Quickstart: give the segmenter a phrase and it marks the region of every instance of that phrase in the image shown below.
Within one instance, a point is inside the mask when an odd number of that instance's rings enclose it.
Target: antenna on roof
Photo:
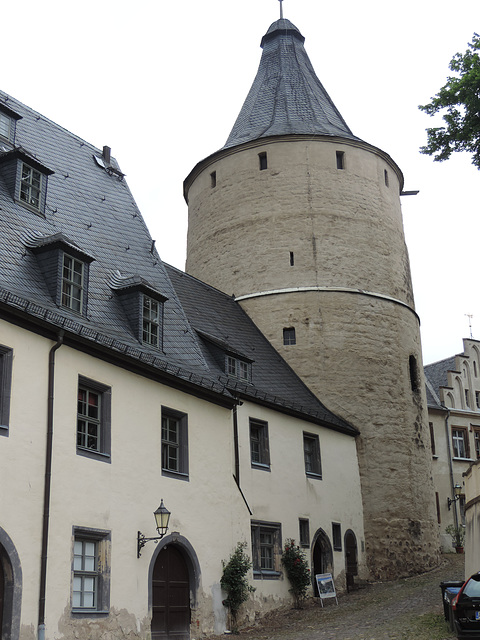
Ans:
[[[473,339],[472,330],[472,322],[473,315],[471,314],[464,314],[468,317],[470,334],[470,338]]]
[[[280,4],[280,19],[283,19],[283,0],[279,0]]]

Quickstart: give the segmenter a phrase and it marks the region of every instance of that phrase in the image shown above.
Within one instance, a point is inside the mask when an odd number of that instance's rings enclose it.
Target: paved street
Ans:
[[[332,600],[322,609],[319,603],[311,603],[302,611],[289,610],[266,618],[258,625],[241,633],[245,640],[449,640],[455,636],[450,633],[443,619],[443,610],[439,585],[442,580],[463,580],[463,556],[447,554],[439,568],[421,576],[384,583],[373,583],[351,594],[340,597],[338,607]]]

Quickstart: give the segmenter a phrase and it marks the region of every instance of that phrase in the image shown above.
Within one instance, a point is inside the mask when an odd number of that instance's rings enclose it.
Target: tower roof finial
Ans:
[[[283,0],[279,0],[280,4],[280,19],[283,19]]]

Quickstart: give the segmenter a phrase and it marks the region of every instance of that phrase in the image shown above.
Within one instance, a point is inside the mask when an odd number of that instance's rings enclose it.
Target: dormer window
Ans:
[[[21,149],[13,149],[0,156],[0,173],[2,176],[5,184],[11,194],[13,199],[33,212],[40,215],[44,215],[46,200],[47,184],[48,178],[53,172],[23,150]]]
[[[21,119],[20,115],[9,108],[2,102],[0,102],[0,142],[5,141],[13,145],[15,141],[16,122]]]
[[[22,162],[20,192],[20,200],[28,204],[36,209],[40,209],[42,189],[42,173]]]
[[[142,340],[144,343],[158,348],[160,341],[160,303],[156,300],[145,295],[143,295]]]
[[[11,140],[11,136],[12,120],[9,116],[2,112],[0,112],[0,138],[3,138],[9,141]]]
[[[226,358],[225,368],[228,375],[233,376],[246,381],[250,381],[251,375],[251,367],[250,363],[234,357],[227,355]]]
[[[84,279],[84,273],[85,263],[69,255],[64,253],[63,256],[62,283],[62,287],[61,302],[62,306],[72,310],[78,313],[82,313],[83,301]]]
[[[162,349],[163,343],[163,324],[164,304],[168,298],[163,295],[138,274],[123,277],[119,274],[113,277],[110,284],[121,302],[125,314],[137,340],[141,343],[157,349]]]
[[[28,243],[28,247],[35,254],[39,266],[51,295],[56,304],[60,307],[85,316],[87,312],[89,267],[94,258],[83,250],[61,232],[51,236],[41,237]]]

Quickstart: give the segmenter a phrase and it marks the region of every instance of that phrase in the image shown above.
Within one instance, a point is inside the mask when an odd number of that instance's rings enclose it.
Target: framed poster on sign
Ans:
[[[324,574],[318,574],[315,576],[319,595],[322,606],[323,608],[323,600],[327,598],[335,598],[337,606],[338,602],[333,578],[331,573],[326,573]]]

